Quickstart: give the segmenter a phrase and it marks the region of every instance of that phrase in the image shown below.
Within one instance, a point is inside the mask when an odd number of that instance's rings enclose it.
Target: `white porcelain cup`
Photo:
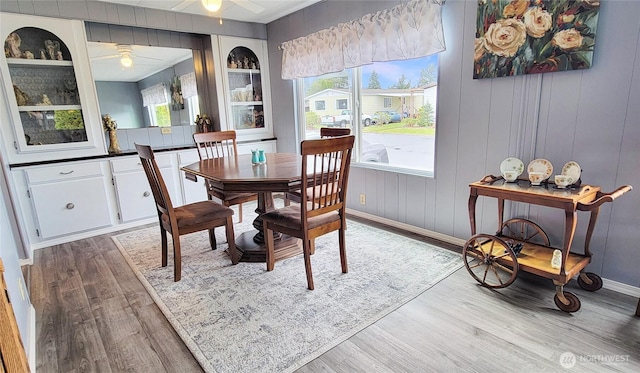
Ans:
[[[543,181],[544,173],[542,172],[529,172],[529,179],[531,183],[531,185],[536,186],[541,185],[539,184]]]
[[[514,182],[517,178],[519,175],[518,176],[518,171],[512,170],[506,170],[502,172],[502,177],[508,182]]]
[[[571,177],[567,175],[555,175],[554,180],[557,187],[562,189],[573,183],[573,181]]]

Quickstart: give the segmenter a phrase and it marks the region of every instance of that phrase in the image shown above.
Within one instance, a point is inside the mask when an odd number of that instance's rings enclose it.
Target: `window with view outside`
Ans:
[[[420,172],[432,173],[434,169],[438,61],[437,55],[416,59],[375,63],[337,73],[302,79],[298,87],[303,90],[304,104],[305,114],[302,138],[308,139],[319,138],[319,127],[349,127],[360,140],[360,146],[355,151],[356,161],[383,168],[388,167]],[[354,94],[361,107],[361,118],[354,120],[353,115],[354,106],[352,102]],[[344,101],[344,110],[338,103],[335,108],[325,107],[324,101]],[[355,80],[362,83],[354,90]],[[324,104],[319,108],[319,101]]]
[[[161,127],[171,127],[171,121],[169,107],[168,102],[163,104],[153,105],[148,106],[148,108],[151,120],[151,125]]]

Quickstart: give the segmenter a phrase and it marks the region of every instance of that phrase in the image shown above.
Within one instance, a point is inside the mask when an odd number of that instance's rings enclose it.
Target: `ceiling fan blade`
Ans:
[[[91,57],[91,60],[95,61],[98,60],[105,60],[107,59],[118,58],[122,56],[119,54],[114,54],[112,55],[101,56]]]
[[[266,9],[260,5],[249,0],[229,0],[232,2],[254,13],[258,14],[264,11]]]
[[[137,58],[149,60],[162,61],[164,61],[164,59],[160,58],[151,57],[141,56],[143,55],[138,55],[134,53],[132,56],[132,57]]]
[[[179,12],[185,9],[190,6],[193,2],[198,1],[196,0],[183,0],[183,1],[179,3],[170,10],[174,11]]]

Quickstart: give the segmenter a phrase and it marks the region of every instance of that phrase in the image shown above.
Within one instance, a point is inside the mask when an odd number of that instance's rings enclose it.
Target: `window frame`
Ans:
[[[314,102],[315,110],[318,111],[322,110],[322,111],[326,110],[326,101],[324,100],[315,100]],[[321,103],[322,103],[322,108],[318,108],[318,104]]]
[[[361,67],[351,68],[351,86],[352,114],[351,129],[355,139],[354,150],[352,156],[352,164],[356,167],[422,177],[435,178],[436,156],[436,152],[437,144],[434,148],[434,158],[433,171],[410,168],[380,163],[361,161],[362,137],[362,114],[361,103],[362,79],[362,71]],[[293,88],[294,104],[294,115],[298,124],[295,128],[297,142],[295,151],[300,152],[300,144],[306,137],[305,108],[310,108],[310,105],[305,107],[304,83],[304,78],[299,78],[294,80]],[[436,101],[434,121],[438,122],[439,109],[437,109],[440,100]],[[439,75],[438,73],[435,86],[439,87]],[[392,97],[388,98],[392,103]],[[438,70],[440,66],[438,62]]]
[[[171,127],[170,112],[169,104],[170,103],[166,102],[162,104],[151,104],[147,107],[149,115],[150,121],[150,126],[153,127]],[[167,126],[167,124],[163,124],[163,125],[158,124],[157,114],[156,113],[157,107],[162,107],[160,106],[164,106],[166,107],[168,112],[169,112],[169,122]]]

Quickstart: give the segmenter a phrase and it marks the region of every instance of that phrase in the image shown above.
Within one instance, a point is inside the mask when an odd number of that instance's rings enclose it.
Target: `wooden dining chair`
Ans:
[[[351,128],[320,127],[320,138],[326,138],[342,136],[346,136],[351,134]],[[291,192],[286,192],[284,198],[284,202],[285,206],[289,206],[292,201],[296,203],[300,203],[301,199],[301,192],[296,190]]]
[[[237,156],[236,131],[225,131],[201,133],[195,133],[193,136],[199,154],[200,160],[223,157],[233,156]],[[242,203],[257,200],[257,194],[253,193],[237,192],[222,192],[215,189],[207,179],[206,183],[208,196],[209,200],[215,198],[219,200],[226,206],[239,205],[238,212],[239,223],[243,221]]]
[[[217,246],[214,230],[215,227],[225,226],[228,245],[228,251],[233,265],[238,263],[239,257],[236,249],[232,217],[234,212],[229,208],[213,201],[204,201],[188,204],[178,207],[173,207],[170,196],[154,157],[151,146],[134,144],[139,156],[153,193],[159,219],[162,247],[162,266],[167,267],[168,245],[166,232],[170,233],[172,237],[174,256],[174,281],[178,282],[181,278],[181,255],[180,236],[199,231],[208,230],[211,248],[215,250]]]
[[[355,136],[343,136],[332,138],[302,141],[301,145],[302,163],[302,190],[307,190],[310,194],[307,202],[288,206],[261,215],[267,251],[266,252],[267,271],[274,270],[274,231],[302,239],[306,275],[309,290],[314,290],[310,257],[313,251],[313,241],[318,237],[333,231],[339,230],[339,247],[342,273],[348,272],[345,242],[346,216],[345,214],[347,185]]]

